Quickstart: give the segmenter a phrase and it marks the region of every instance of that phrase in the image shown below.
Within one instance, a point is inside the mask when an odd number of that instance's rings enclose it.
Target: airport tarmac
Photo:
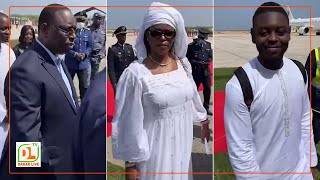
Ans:
[[[258,55],[255,45],[251,42],[251,36],[249,32],[222,32],[214,34],[214,68],[231,67],[236,67],[241,66]],[[287,57],[298,60],[304,64],[305,64],[307,58],[310,51],[310,35],[306,35],[300,36],[296,33],[291,33],[291,39],[289,43],[289,47],[285,55]],[[311,48],[320,47],[320,36],[316,36],[314,32],[311,37],[312,44]]]
[[[231,67],[236,67],[240,66],[244,64],[258,55],[255,45],[251,41],[251,36],[249,31],[226,31],[224,32],[215,32],[213,38],[211,37],[207,40],[212,43],[212,47],[214,47],[214,68]],[[287,57],[298,60],[304,64],[305,64],[307,58],[310,51],[310,35],[306,35],[300,36],[296,33],[291,33],[291,39],[289,43],[289,47],[285,55]],[[320,47],[320,36],[316,36],[315,33],[312,33],[311,40],[311,49],[316,47]],[[108,47],[116,43],[116,37],[112,37],[111,34],[108,34],[107,39],[107,45]],[[131,35],[127,35],[127,43],[134,45],[137,36]],[[192,37],[188,37],[188,42],[192,42]]]

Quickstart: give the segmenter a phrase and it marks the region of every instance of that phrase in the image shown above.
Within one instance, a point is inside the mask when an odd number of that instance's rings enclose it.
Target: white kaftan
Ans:
[[[194,81],[188,77],[180,61],[178,61],[178,69],[167,73],[153,75],[142,63],[134,62],[124,71],[117,85],[116,100],[116,112],[112,123],[113,131],[112,137],[113,153],[114,158],[129,161],[139,162],[138,167],[140,172],[160,172],[164,173],[181,172],[187,172],[192,171],[190,168],[193,137],[193,122],[198,121],[206,120],[206,111],[203,106],[195,85]],[[187,180],[193,175],[183,174],[140,174],[140,180]]]
[[[282,68],[278,70],[271,70],[267,69],[255,58],[243,66],[249,78],[253,91],[254,97],[249,114],[243,99],[241,87],[237,78],[233,76],[226,86],[226,100],[224,112],[226,134],[230,161],[235,172],[285,172],[289,173],[298,172],[310,172],[310,106],[307,91],[302,75],[296,64],[289,59],[284,57],[283,59],[284,63]],[[236,174],[237,180],[260,180],[264,179],[281,180],[312,180],[312,174]],[[317,165],[317,158],[312,132],[312,143],[311,158],[312,166]]]

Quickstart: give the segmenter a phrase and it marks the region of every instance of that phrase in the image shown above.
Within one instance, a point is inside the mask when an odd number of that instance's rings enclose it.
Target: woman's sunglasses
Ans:
[[[167,39],[172,39],[176,36],[176,32],[174,31],[166,31],[152,30],[148,30],[149,34],[153,37],[159,39],[163,36]]]

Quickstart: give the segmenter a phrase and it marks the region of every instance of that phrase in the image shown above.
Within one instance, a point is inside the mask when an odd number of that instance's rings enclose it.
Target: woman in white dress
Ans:
[[[123,73],[119,80],[116,91],[116,112],[112,123],[113,131],[112,137],[113,153],[114,158],[126,161],[126,172],[140,172],[139,180],[187,180],[192,178],[192,175],[186,173],[191,171],[191,156],[193,137],[193,122],[201,122],[202,126],[202,138],[209,139],[210,136],[206,110],[203,106],[195,84],[191,74],[191,67],[186,57],[187,45],[187,35],[185,31],[184,21],[180,13],[175,9],[165,4],[156,2],[151,4],[152,7],[146,12],[143,23],[138,35],[135,47],[137,51],[138,61],[133,62]],[[129,175],[126,179],[137,179],[136,175]],[[184,173],[186,174],[171,174],[173,173]]]

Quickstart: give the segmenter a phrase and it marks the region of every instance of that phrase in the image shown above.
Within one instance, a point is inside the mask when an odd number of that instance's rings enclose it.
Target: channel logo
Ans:
[[[16,167],[41,167],[41,142],[16,142]]]

